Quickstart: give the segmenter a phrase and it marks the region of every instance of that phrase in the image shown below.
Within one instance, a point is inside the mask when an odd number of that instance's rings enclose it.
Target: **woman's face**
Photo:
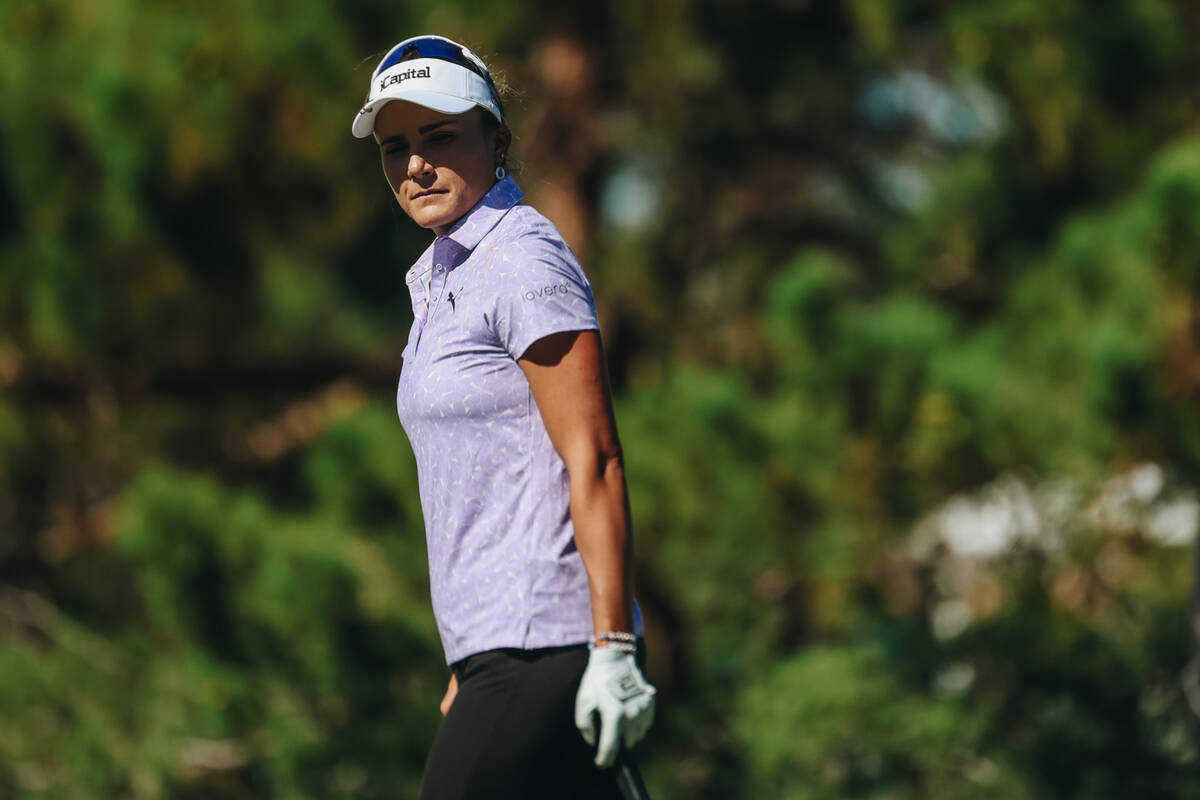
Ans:
[[[505,126],[486,135],[480,115],[488,112],[477,108],[458,115],[445,114],[403,100],[392,100],[379,111],[375,124],[385,175],[398,203],[417,224],[443,235],[482,198],[495,182],[494,173],[512,137]]]

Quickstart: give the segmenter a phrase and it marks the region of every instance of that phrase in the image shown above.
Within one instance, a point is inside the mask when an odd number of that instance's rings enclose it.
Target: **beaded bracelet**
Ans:
[[[637,650],[636,637],[631,633],[616,631],[609,631],[592,636],[588,644],[589,651],[598,647],[615,649],[624,653],[635,654]]]

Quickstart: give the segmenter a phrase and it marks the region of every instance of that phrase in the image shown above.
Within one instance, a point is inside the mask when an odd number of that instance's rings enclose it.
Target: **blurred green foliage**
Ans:
[[[385,4],[12,0],[0,6],[0,685],[0,798],[386,798],[415,796],[447,675],[430,610],[415,466],[390,402],[411,311],[402,272],[429,240],[394,209],[370,146],[348,132],[374,59],[402,36],[431,30],[468,41],[516,89],[507,104],[529,199],[561,225],[597,288],[635,514],[639,582],[661,712],[641,759],[654,796],[691,798],[1200,797],[1200,687],[1182,676],[1198,645],[1189,627],[1200,437],[1200,140],[1197,136],[1200,12],[1187,0],[746,2]],[[998,530],[1020,533],[1001,548],[979,544]]]

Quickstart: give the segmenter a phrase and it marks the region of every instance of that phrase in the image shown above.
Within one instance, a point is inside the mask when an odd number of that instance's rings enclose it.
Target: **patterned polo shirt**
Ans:
[[[583,643],[592,633],[588,578],[576,546],[569,511],[569,483],[564,463],[552,445],[518,359],[536,341],[552,333],[598,329],[592,289],[577,260],[552,223],[534,209],[518,203],[524,195],[511,177],[498,182],[446,235],[437,237],[406,275],[414,312],[397,391],[397,412],[415,453],[427,542],[433,608],[448,664],[492,648],[535,648]]]

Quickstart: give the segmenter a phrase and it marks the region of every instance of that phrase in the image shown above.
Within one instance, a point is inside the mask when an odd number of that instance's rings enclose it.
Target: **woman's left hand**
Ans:
[[[597,745],[596,716],[600,726],[595,764],[602,768],[610,767],[616,759],[620,745],[630,748],[643,738],[653,722],[655,706],[656,689],[646,681],[636,663],[634,656],[614,648],[597,648],[590,651],[589,658],[576,698],[575,723],[589,745]]]

